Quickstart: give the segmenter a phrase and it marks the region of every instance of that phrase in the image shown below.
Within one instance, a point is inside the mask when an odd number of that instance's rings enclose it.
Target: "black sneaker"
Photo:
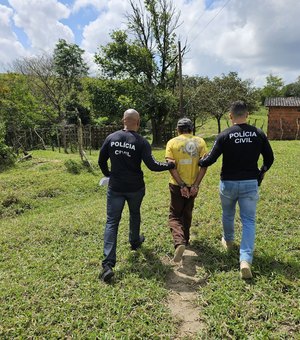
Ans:
[[[102,281],[107,282],[109,282],[114,275],[114,273],[111,267],[107,266],[103,268],[102,272],[100,272],[99,277]]]
[[[131,248],[132,250],[136,250],[140,248],[142,244],[145,240],[145,239],[144,235],[140,235],[140,240],[137,242],[133,244],[131,244]]]

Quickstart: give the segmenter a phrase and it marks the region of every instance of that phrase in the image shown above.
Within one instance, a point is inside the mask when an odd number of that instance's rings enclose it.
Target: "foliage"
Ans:
[[[38,56],[16,60],[14,63],[14,68],[15,72],[25,75],[28,83],[29,89],[36,100],[40,103],[41,111],[50,123],[63,123],[66,119],[66,109],[74,104],[74,98],[76,97],[75,103],[80,101],[79,93],[82,89],[80,79],[87,74],[87,67],[83,60],[82,55],[84,51],[74,44],[67,44],[65,40],[60,39],[57,44],[52,55],[43,54]]]
[[[250,112],[256,110],[258,107],[258,94],[250,80],[241,80],[236,72],[229,72],[228,75],[223,74],[221,77],[215,77],[211,80],[207,79],[203,79],[202,83],[199,84],[202,98],[199,104],[199,110],[206,112],[216,119],[218,124],[218,133],[221,133],[221,118],[228,112],[233,101],[242,100],[246,103]]]
[[[264,104],[265,99],[268,97],[279,97],[283,96],[284,92],[284,83],[281,77],[270,74],[270,75],[266,77],[266,85],[262,88],[261,93],[261,103]]]
[[[169,291],[166,287],[166,280],[172,269],[167,260],[173,255],[173,246],[167,222],[169,201],[168,182],[168,172],[154,173],[143,167],[147,189],[142,208],[142,230],[147,240],[136,254],[132,252],[128,243],[128,208],[125,207],[118,233],[117,263],[115,281],[109,286],[98,281],[102,253],[104,225],[106,220],[106,188],[98,186],[100,171],[95,175],[84,171],[77,177],[65,171],[64,162],[77,156],[49,151],[33,151],[33,160],[22,163],[0,175],[0,222],[1,266],[0,312],[1,318],[0,337],[4,339],[52,338],[113,339],[176,339],[181,326],[180,321],[174,318],[167,306]],[[297,205],[300,189],[299,141],[271,141],[277,159],[260,187],[260,200],[258,206],[256,250],[253,265],[254,279],[246,282],[239,279],[238,252],[227,254],[220,245],[221,233],[221,212],[217,188],[221,165],[219,161],[208,170],[195,203],[192,227],[192,248],[198,255],[195,259],[194,275],[200,282],[199,286],[193,280],[188,293],[195,293],[198,298],[195,307],[204,326],[194,339],[298,339],[299,330],[299,210]],[[236,238],[239,242],[241,234],[240,219],[236,217]],[[164,160],[164,150],[154,150],[154,156],[159,160]],[[90,157],[96,165],[98,153],[94,151]],[[180,270],[185,273],[184,265]]]
[[[178,107],[178,99],[167,89],[161,89],[157,87],[149,87],[145,86],[141,92],[141,96],[137,100],[137,107],[141,108],[141,112],[147,113],[150,118],[152,129],[152,136],[153,138],[152,145],[160,145],[161,138],[163,129],[167,126],[174,126],[174,118],[177,119],[178,117],[177,109]]]
[[[103,126],[109,124],[110,122],[108,117],[100,117],[98,118],[97,118],[93,120],[93,124],[96,126]]]
[[[63,92],[70,93],[73,88],[80,90],[81,84],[80,79],[88,75],[88,65],[84,62],[83,57],[84,50],[80,48],[75,44],[69,44],[63,39],[59,39],[54,50],[53,55],[53,59],[54,69],[58,76],[58,80],[61,82],[60,87],[62,89],[66,88],[67,89]]]
[[[204,125],[208,121],[211,116],[207,111],[203,104],[206,102],[206,88],[209,81],[208,77],[187,77],[187,76],[183,78],[183,87],[184,93],[183,91],[184,105],[184,112],[186,116],[193,120],[194,124],[194,133],[196,129]]]
[[[115,31],[110,34],[112,41],[105,46],[102,46],[102,52],[95,55],[95,62],[101,66],[103,74],[111,78],[123,79],[130,78],[138,79],[144,77],[151,72],[152,66],[152,60],[151,56],[146,48],[139,45],[138,42],[132,42],[128,41],[128,35],[123,31]]]
[[[65,115],[64,108],[64,94],[61,90],[57,80],[53,64],[53,57],[48,55],[44,54],[43,55],[27,58],[19,59],[14,62],[14,71],[25,76],[29,89],[33,96],[39,102],[43,115],[51,124],[61,122]]]
[[[131,14],[127,14],[128,28],[133,37],[133,41],[129,39],[128,34],[124,31],[116,31],[111,34],[112,41],[105,46],[101,46],[99,53],[95,55],[95,61],[99,65],[106,76],[121,79],[129,78],[143,84],[144,92],[148,94],[144,99],[147,103],[144,107],[144,112],[151,121],[153,133],[153,144],[158,146],[161,142],[161,128],[174,111],[173,104],[170,108],[165,104],[170,101],[170,97],[174,95],[173,92],[176,74],[175,70],[178,60],[175,42],[175,31],[178,25],[179,15],[170,1],[166,0],[150,0],[144,1],[144,7],[141,2],[137,3],[130,0],[131,10]]]
[[[2,171],[5,169],[14,165],[16,160],[16,156],[13,152],[12,148],[7,146],[4,142],[0,140],[0,171]]]
[[[57,43],[53,53],[53,61],[54,69],[57,75],[58,86],[63,94],[64,92],[64,109],[66,112],[66,117],[69,123],[75,123],[78,115],[81,119],[83,124],[87,124],[90,122],[89,111],[81,102],[80,94],[83,90],[82,82],[81,81],[83,77],[87,76],[88,72],[87,64],[84,62],[83,57],[84,50],[75,44],[69,44],[63,39],[59,39],[58,43]]]
[[[120,120],[120,112],[122,112],[122,108],[118,100],[119,92],[119,84],[115,81],[104,79],[90,79],[85,81],[85,85],[87,89],[89,95],[89,99],[91,110],[92,118],[94,122],[105,121],[106,119],[109,123],[113,123]],[[123,94],[129,90],[125,87],[121,89],[124,90]]]
[[[81,100],[79,96],[79,93],[73,90],[70,94],[68,99],[65,104],[66,113],[66,117],[68,124],[74,124],[76,125],[78,121],[78,118],[80,118],[83,125],[90,124],[91,122],[91,116],[90,109],[85,105],[81,103]]]
[[[147,119],[146,110],[149,110],[148,106],[149,102],[149,94],[144,86],[138,82],[132,79],[115,80],[103,79],[89,79],[85,81],[85,85],[89,94],[89,99],[91,106],[91,113],[94,124],[100,125],[106,122],[110,124],[120,124],[121,119],[121,115],[127,108],[136,108],[141,114],[141,125],[145,126]]]
[[[8,147],[5,143],[4,139],[5,133],[4,124],[2,123],[0,123],[0,171],[2,171],[5,169],[14,165],[16,160],[16,156],[13,151],[11,147]]]
[[[80,173],[82,169],[82,164],[77,161],[72,159],[69,159],[65,161],[64,164],[68,172],[74,174],[80,174]]]
[[[44,118],[41,112],[39,104],[35,97],[30,92],[25,77],[21,75],[10,73],[0,75],[0,116],[5,125],[6,131],[18,131],[19,129],[33,127],[39,124],[43,125],[45,122]]]
[[[283,95],[286,97],[300,97],[300,76],[299,76],[296,82],[288,84],[287,85],[283,87]]]

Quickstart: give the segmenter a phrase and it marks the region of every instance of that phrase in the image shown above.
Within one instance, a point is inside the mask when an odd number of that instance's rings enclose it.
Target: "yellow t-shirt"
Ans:
[[[199,159],[203,157],[207,152],[207,147],[205,142],[203,138],[198,137],[191,134],[182,134],[168,141],[166,148],[166,153],[165,157],[173,159],[176,161],[176,167],[179,174],[182,180],[189,186],[193,184],[197,176],[199,169],[198,163]],[[172,184],[179,185],[172,176],[170,178],[170,183]]]

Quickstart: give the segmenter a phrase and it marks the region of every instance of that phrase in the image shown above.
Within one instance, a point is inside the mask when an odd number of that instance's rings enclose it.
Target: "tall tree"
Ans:
[[[81,90],[81,79],[88,75],[88,67],[83,58],[84,51],[78,45],[74,44],[69,44],[63,39],[59,39],[54,50],[53,56],[53,60],[54,70],[57,74],[61,89],[66,93],[70,93],[73,89],[77,90]]]
[[[178,57],[177,48],[175,41],[176,36],[175,31],[178,26],[179,16],[172,2],[167,0],[145,0],[144,4],[130,0],[131,13],[127,14],[128,24],[128,29],[134,39],[130,40],[128,34],[124,31],[119,31],[113,32],[111,36],[112,41],[105,46],[100,46],[100,52],[95,55],[95,61],[99,65],[106,76],[117,78],[131,78],[138,82],[143,84],[146,96],[145,100],[149,104],[145,108],[152,125],[153,135],[153,145],[157,145],[161,144],[162,129],[167,120],[169,115],[174,112],[174,104],[170,107],[167,105],[170,101],[174,84],[175,71]]]
[[[88,69],[82,58],[84,51],[74,44],[69,44],[64,40],[59,40],[54,50],[53,56],[44,54],[36,57],[19,59],[15,61],[14,66],[15,71],[26,76],[31,91],[40,103],[42,111],[51,123],[55,123],[66,124],[68,113],[72,116],[76,112],[75,117],[80,112],[85,112],[80,104],[81,78],[87,75]],[[65,152],[67,152],[66,146],[65,133],[63,128],[63,140]]]
[[[86,111],[80,102],[80,93],[82,92],[83,88],[81,81],[83,77],[87,76],[88,72],[88,68],[83,59],[84,50],[80,48],[77,44],[68,43],[63,39],[59,39],[54,50],[53,59],[54,70],[57,75],[58,86],[61,92],[64,93],[64,108],[67,113],[69,112],[69,116],[72,120],[72,112],[73,114],[73,119],[81,112]]]
[[[64,114],[63,107],[64,95],[57,84],[57,79],[53,64],[53,60],[52,56],[45,54],[28,58],[18,59],[14,61],[13,66],[14,72],[24,75],[28,85],[29,90],[34,97],[39,102],[41,110],[50,123],[58,122],[61,121]]]
[[[25,75],[32,93],[40,102],[44,113],[51,122],[63,122],[66,118],[66,108],[71,97],[74,101],[74,92],[77,93],[81,91],[81,78],[87,75],[88,69],[82,58],[84,51],[74,44],[67,44],[66,41],[61,39],[56,45],[53,55],[43,54],[35,57],[19,59],[14,62],[14,68],[15,72]]]
[[[266,77],[266,85],[262,88],[261,93],[261,100],[262,104],[263,104],[266,98],[269,97],[279,97],[283,96],[284,81],[283,81],[281,77],[270,74],[270,75]]]

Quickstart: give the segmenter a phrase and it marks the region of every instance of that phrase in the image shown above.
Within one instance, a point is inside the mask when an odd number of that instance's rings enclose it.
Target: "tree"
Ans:
[[[194,128],[194,134],[196,131],[196,129],[202,127],[210,117],[209,113],[207,112],[207,108],[205,104],[206,100],[206,95],[205,90],[207,87],[209,80],[207,77],[200,77],[194,76],[196,77],[184,77],[183,82],[184,96],[184,112],[186,116],[193,120]]]
[[[85,83],[86,89],[89,97],[89,101],[91,109],[92,119],[95,125],[100,125],[109,121],[113,123],[120,119],[118,114],[121,109],[118,100],[117,85],[117,81],[113,81],[108,79],[91,79],[86,79]]]
[[[140,1],[137,5],[134,1],[130,0],[132,14],[127,14],[128,24],[128,29],[134,40],[130,40],[128,34],[124,31],[116,31],[111,34],[112,41],[105,46],[100,46],[100,52],[95,55],[95,61],[102,69],[104,75],[117,79],[123,79],[130,78],[143,85],[146,96],[143,100],[148,102],[144,107],[143,113],[148,115],[152,125],[153,138],[152,145],[160,145],[162,136],[161,131],[169,116],[174,113],[174,105],[168,106],[169,103],[175,100],[173,89],[176,75],[177,53],[177,48],[175,42],[175,31],[178,26],[179,14],[177,14],[173,4],[167,0],[144,0],[144,8]]]
[[[81,120],[87,122],[90,120],[87,118],[88,110],[81,104],[80,95],[83,89],[81,81],[83,77],[87,76],[88,72],[87,64],[84,62],[83,57],[84,51],[75,44],[69,44],[63,39],[59,39],[54,50],[53,57],[53,61],[54,69],[57,75],[58,86],[61,92],[64,93],[64,107],[68,120],[74,121],[78,119],[78,115]]]
[[[229,110],[230,106],[232,102],[238,100],[242,100],[246,103],[248,107],[250,112],[256,109],[258,100],[258,94],[254,87],[251,86],[251,80],[246,80],[242,81],[238,76],[237,72],[231,72],[227,75],[224,74],[220,77],[215,77],[210,81],[206,82],[203,88],[203,92],[205,96],[205,99],[203,103],[203,110],[209,113],[217,120],[218,128],[218,133],[222,132],[221,131],[221,119]]]
[[[262,104],[263,104],[266,98],[269,97],[279,97],[283,96],[283,91],[284,83],[281,77],[275,76],[271,74],[270,75],[266,77],[266,85],[262,88],[261,93],[261,100]]]
[[[54,70],[57,74],[61,89],[66,93],[71,93],[72,89],[79,90],[81,89],[81,79],[88,75],[88,68],[86,64],[83,59],[84,50],[80,49],[78,45],[74,44],[69,44],[63,39],[59,39],[54,50],[53,57]]]
[[[57,76],[57,83],[59,90],[64,94],[63,109],[64,116],[61,117],[61,122],[64,123],[67,117],[69,121],[78,123],[79,130],[82,130],[82,121],[90,121],[87,117],[89,112],[80,102],[80,92],[82,92],[83,88],[80,80],[88,74],[88,68],[86,64],[83,60],[83,56],[84,50],[80,49],[78,45],[74,44],[69,44],[63,39],[59,39],[54,50],[53,59],[54,70]],[[82,161],[84,154],[81,143],[81,138],[78,138],[79,144],[79,150]],[[66,147],[66,140],[65,131],[63,128],[63,140],[65,152],[67,152]]]
[[[5,140],[5,134],[6,134],[4,125],[1,121],[0,123],[0,172],[4,170],[9,167],[13,166],[16,160],[16,156],[11,148],[6,145]]]
[[[81,82],[82,77],[86,76],[88,69],[82,58],[84,51],[74,44],[67,44],[66,41],[61,39],[56,45],[53,56],[45,54],[38,56],[16,60],[14,63],[14,68],[16,72],[25,75],[27,80],[30,91],[40,104],[42,113],[48,118],[49,123],[58,123],[65,126],[68,117],[77,116],[79,112],[83,112],[80,102],[80,92],[82,91]],[[65,151],[67,153],[66,146],[65,132],[63,128],[63,142]]]
[[[284,86],[283,91],[283,95],[286,97],[300,97],[300,76],[299,76],[296,82],[288,84],[289,85]]]
[[[17,73],[23,74],[25,77],[30,91],[40,104],[42,112],[47,118],[49,123],[57,123],[61,121],[65,115],[63,106],[64,100],[64,94],[58,85],[57,79],[53,64],[53,58],[49,55],[43,54],[35,57],[19,59],[14,62],[14,71]]]
[[[65,121],[66,117],[66,107],[71,96],[74,98],[74,93],[81,91],[81,78],[87,74],[87,69],[86,65],[83,61],[82,55],[84,51],[74,44],[68,44],[63,40],[59,40],[54,50],[53,56],[45,54],[29,58],[18,59],[14,63],[14,68],[15,72],[25,75],[31,92],[34,96],[41,104],[41,109],[51,123],[60,123]]]
[[[99,125],[110,123],[111,124],[120,124],[121,120],[120,117],[120,113],[131,107],[137,107],[141,108],[138,98],[142,96],[141,92],[142,88],[141,84],[131,79],[118,80],[89,78],[84,81],[85,91],[87,94],[87,99],[89,103],[91,112],[91,118],[94,124]]]
[[[34,129],[37,125],[41,125],[45,124],[44,116],[43,116],[38,102],[34,96],[30,92],[27,85],[26,77],[18,74],[9,73],[0,75],[0,120],[3,124],[3,128],[7,138],[9,136],[10,143],[14,144],[14,149],[16,150],[22,146],[19,141],[20,137],[20,130],[30,128]]]

